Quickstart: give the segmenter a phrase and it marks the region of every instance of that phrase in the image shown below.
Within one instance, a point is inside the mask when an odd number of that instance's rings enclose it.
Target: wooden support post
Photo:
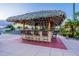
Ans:
[[[51,22],[49,17],[48,19],[48,31],[50,31],[51,27]]]
[[[51,18],[48,18],[48,42],[51,42],[52,33],[51,30]]]
[[[26,35],[24,34],[25,32],[25,22],[23,20],[23,39],[26,39]]]
[[[25,30],[25,21],[23,21],[23,30]]]

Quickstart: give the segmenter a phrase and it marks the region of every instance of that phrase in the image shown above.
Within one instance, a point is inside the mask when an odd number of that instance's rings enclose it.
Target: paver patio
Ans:
[[[79,49],[79,41],[75,40],[67,39],[65,37],[58,35],[58,37],[60,37],[62,41],[65,45],[67,48],[68,49],[65,49],[53,48],[40,46],[32,45],[28,44],[20,43],[15,39],[20,38],[22,37],[20,35],[12,34],[1,34],[0,37],[0,56],[79,56],[79,51],[78,53]]]

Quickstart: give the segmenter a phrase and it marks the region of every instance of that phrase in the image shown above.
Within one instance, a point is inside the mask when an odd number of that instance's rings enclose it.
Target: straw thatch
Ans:
[[[66,17],[64,12],[60,10],[44,10],[46,11],[41,11],[28,13],[24,14],[11,17],[10,17],[6,20],[10,21],[14,21],[12,22],[25,20],[28,21],[34,20],[37,19],[35,20],[39,19],[40,21],[40,18],[46,18],[51,17],[53,22],[55,25],[59,25],[65,18]]]

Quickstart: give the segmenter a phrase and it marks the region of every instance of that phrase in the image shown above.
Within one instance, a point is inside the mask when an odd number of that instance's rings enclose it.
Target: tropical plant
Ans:
[[[23,27],[19,26],[16,28],[20,29]]]
[[[79,19],[77,19],[76,22],[77,27],[79,27]]]
[[[9,28],[11,30],[15,30],[15,29],[13,25],[9,25],[4,28]]]
[[[72,38],[75,34],[76,29],[77,25],[76,22],[72,21],[74,20],[69,19],[68,20],[65,24],[66,28],[67,27],[71,29],[68,31],[72,32],[72,36],[71,34]]]
[[[78,10],[75,14],[78,18],[79,15],[79,12]]]

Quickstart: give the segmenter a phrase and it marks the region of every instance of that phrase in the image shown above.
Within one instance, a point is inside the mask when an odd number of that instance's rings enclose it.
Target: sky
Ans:
[[[6,20],[8,17],[17,15],[24,14],[30,12],[38,11],[43,10],[63,10],[66,14],[67,19],[68,18],[72,18],[73,16],[72,17],[73,13],[73,7],[72,3],[0,3],[0,20]],[[76,11],[79,11],[79,7],[78,9],[79,4],[76,4]]]

